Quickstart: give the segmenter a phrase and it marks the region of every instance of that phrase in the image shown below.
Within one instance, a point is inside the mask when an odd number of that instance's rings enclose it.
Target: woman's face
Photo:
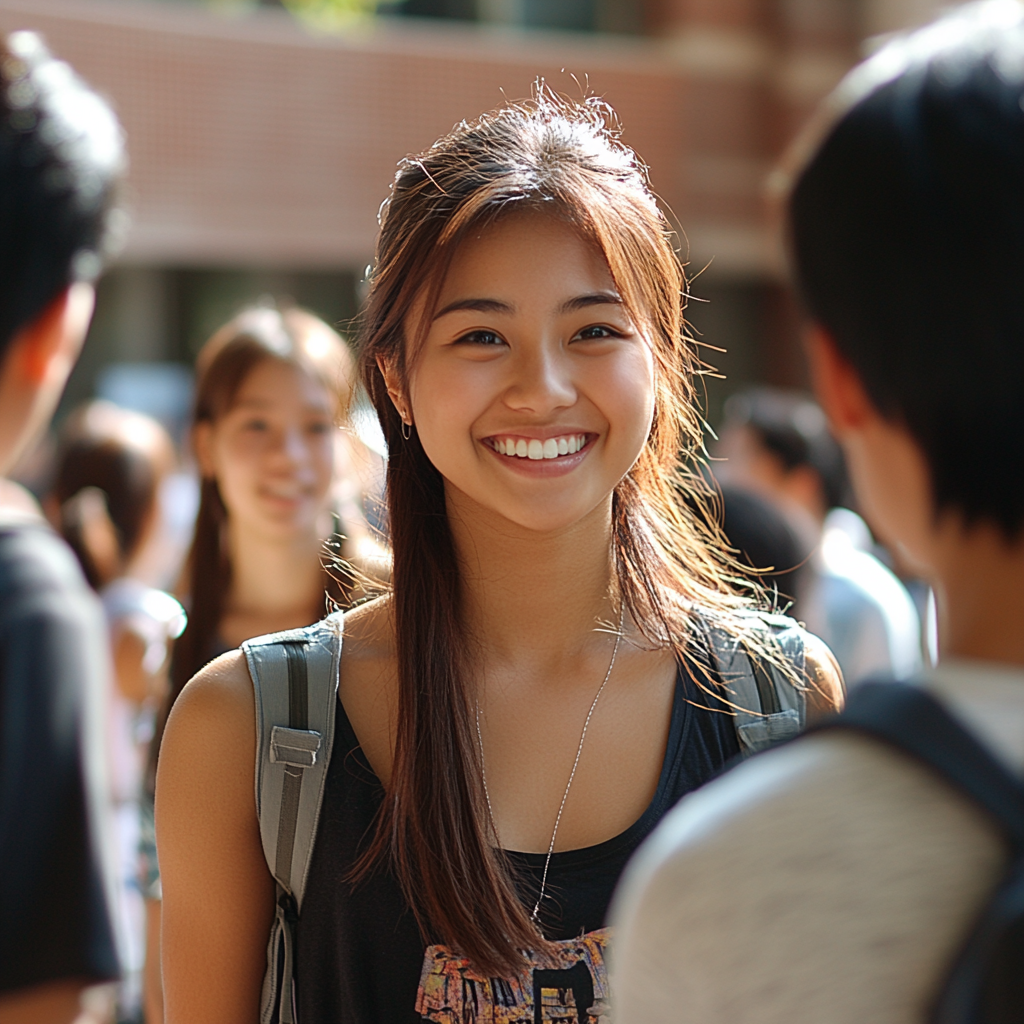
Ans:
[[[330,394],[321,384],[296,367],[270,358],[260,361],[244,379],[229,410],[214,423],[196,425],[196,447],[203,475],[215,478],[230,518],[264,535],[280,536],[315,528],[317,517],[324,508],[332,480],[334,448],[334,409]]]
[[[444,477],[449,503],[485,508],[529,530],[552,531],[571,526],[606,501],[637,458],[649,434],[654,408],[654,368],[651,348],[625,311],[603,255],[562,221],[539,213],[512,215],[468,238],[456,252],[423,347],[410,361],[407,408],[427,456]]]

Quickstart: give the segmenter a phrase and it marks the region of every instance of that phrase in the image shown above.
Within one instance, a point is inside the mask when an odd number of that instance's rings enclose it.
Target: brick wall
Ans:
[[[134,226],[127,259],[152,263],[207,264],[242,263],[281,266],[363,266],[372,250],[376,216],[399,158],[427,145],[457,121],[526,94],[538,75],[562,91],[579,94],[573,75],[615,105],[624,126],[624,137],[650,165],[654,186],[684,225],[695,262],[714,258],[714,274],[765,275],[776,269],[764,224],[762,182],[795,118],[780,96],[788,52],[818,53],[817,79],[795,76],[799,113],[838,77],[850,55],[839,16],[802,28],[799,3],[782,26],[770,0],[664,0],[656,27],[662,38],[596,37],[503,31],[475,25],[388,22],[341,37],[314,37],[295,25],[283,11],[266,10],[231,20],[193,6],[124,0],[0,0],[0,31],[29,27],[43,31],[53,48],[113,99],[129,135]],[[846,0],[821,0],[838,9]]]

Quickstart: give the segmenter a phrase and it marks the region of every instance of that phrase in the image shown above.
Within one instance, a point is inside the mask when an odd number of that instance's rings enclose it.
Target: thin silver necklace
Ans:
[[[621,639],[624,619],[624,604],[620,609],[620,617],[610,662],[604,678],[593,700],[585,720],[573,765],[557,813],[544,865],[538,898],[531,914],[531,919],[540,930],[538,918],[539,910],[545,894],[549,868],[564,807],[576,773],[589,725],[599,699],[606,687],[612,673]],[[487,784],[483,742],[480,724],[480,706],[477,698],[475,712],[475,722],[480,752],[481,772],[490,825],[496,841],[500,846],[491,800]]]

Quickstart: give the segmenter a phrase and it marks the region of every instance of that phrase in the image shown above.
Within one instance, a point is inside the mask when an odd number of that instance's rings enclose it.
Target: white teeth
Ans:
[[[549,438],[545,440],[516,438],[508,437],[495,439],[494,448],[499,454],[534,460],[548,460],[577,452],[583,448],[586,442],[586,435],[566,435],[556,438]]]

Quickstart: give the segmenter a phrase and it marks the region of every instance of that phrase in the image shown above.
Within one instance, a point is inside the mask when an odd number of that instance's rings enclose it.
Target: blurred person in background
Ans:
[[[798,599],[804,590],[810,550],[795,527],[777,505],[756,491],[725,483],[720,488],[721,529],[730,546],[737,552],[737,561],[752,570],[749,577],[774,596],[775,606],[781,611],[799,618],[802,614]]]
[[[809,630],[825,640],[839,663],[848,687],[878,671],[906,678],[921,668],[922,637],[920,620],[914,601],[898,578],[871,551],[872,537],[864,521],[847,507],[848,480],[842,451],[830,433],[821,409],[802,394],[760,387],[734,395],[726,402],[725,421],[715,455],[725,461],[715,464],[715,475],[725,483],[748,487],[769,499],[787,516],[811,556],[798,598],[799,614]]]
[[[907,686],[887,677],[853,690],[847,710],[820,730],[750,760],[680,804],[632,863],[617,902],[618,951],[614,979],[616,1024],[865,1024],[920,1024],[924,1021],[1006,1023],[1024,1020],[1021,944],[1021,812],[1024,790],[1024,190],[1024,4],[998,1],[957,8],[929,28],[890,41],[842,83],[794,151],[787,222],[797,278],[814,323],[807,339],[815,390],[848,457],[855,491],[868,516],[934,584],[940,606],[939,663]]]
[[[108,848],[109,806],[103,725],[110,661],[102,610],[71,552],[42,519],[7,506],[0,508],[0,1017],[5,1023],[64,1024],[78,1017],[84,989],[118,977],[118,956],[108,901],[114,878],[113,856]],[[95,280],[114,236],[113,200],[124,162],[122,132],[110,108],[64,64],[53,59],[37,35],[19,31],[0,43],[0,473],[6,473],[48,424],[82,345],[93,309]]]
[[[152,737],[155,709],[166,693],[168,645],[185,627],[184,610],[174,597],[149,585],[145,575],[151,547],[163,542],[159,496],[162,483],[176,462],[171,438],[155,419],[97,400],[73,412],[62,428],[53,488],[45,503],[49,518],[75,552],[88,582],[99,593],[106,615],[112,645],[115,683],[109,702],[110,769],[115,812],[118,865],[118,912],[125,975],[118,1004],[119,1021],[139,1020],[141,1013],[141,974],[144,962],[145,915],[139,877],[140,802],[145,753]]]
[[[347,607],[360,590],[351,568],[386,574],[386,557],[361,518],[357,483],[336,479],[336,469],[365,459],[353,434],[336,428],[346,417],[355,381],[354,363],[344,340],[322,321],[304,310],[261,306],[244,311],[213,336],[199,354],[192,440],[201,478],[200,503],[182,590],[190,619],[173,650],[170,691],[154,736],[143,848],[144,882],[149,922],[145,990],[146,1016],[149,1024],[162,1020],[159,948],[160,889],[158,861],[152,827],[152,790],[164,721],[186,682],[209,661],[251,637],[312,624],[334,607]],[[325,542],[346,565],[325,556]]]

